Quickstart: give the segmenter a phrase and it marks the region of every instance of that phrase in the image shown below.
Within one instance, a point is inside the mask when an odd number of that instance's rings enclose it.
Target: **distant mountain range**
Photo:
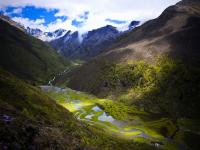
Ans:
[[[62,37],[52,41],[50,43],[51,46],[56,49],[67,57],[74,58],[81,58],[92,57],[97,55],[101,53],[103,50],[111,45],[121,33],[114,27],[109,25],[98,29],[93,30],[81,35],[78,31],[74,32],[70,32],[70,31]]]
[[[1,19],[16,27],[24,32],[45,42],[48,43],[59,53],[70,59],[76,58],[81,59],[88,59],[96,56],[102,53],[111,46],[116,41],[118,37],[129,32],[136,27],[140,25],[140,21],[133,21],[128,25],[122,26],[124,27],[119,28],[109,25],[89,31],[85,33],[82,33],[78,31],[71,32],[73,31],[62,29],[58,29],[52,32],[45,32],[37,28],[24,27],[24,26],[14,21],[10,18],[6,16],[2,15],[1,14]]]
[[[53,32],[44,32],[39,29],[33,29],[28,27],[25,29],[27,33],[37,38],[49,43],[52,47],[56,49],[58,53],[60,53],[69,58],[78,58],[85,59],[90,58],[96,56],[101,53],[107,48],[111,46],[117,38],[118,37],[124,33],[131,31],[134,28],[140,24],[140,22],[138,21],[132,21],[128,26],[124,26],[123,31],[120,31],[123,29],[119,29],[113,26],[109,25],[96,29],[86,32],[88,33],[83,33],[83,34],[78,31],[73,32],[69,30],[69,31],[63,29],[59,29]]]

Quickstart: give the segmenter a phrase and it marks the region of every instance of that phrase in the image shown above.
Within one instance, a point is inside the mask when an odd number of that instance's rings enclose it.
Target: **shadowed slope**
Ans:
[[[64,70],[65,66],[69,64],[69,62],[68,62],[60,56],[51,48],[47,45],[41,41],[24,33],[24,32],[20,30],[14,26],[11,25],[7,22],[2,19],[0,19],[0,42],[1,40],[0,47],[1,47],[0,54],[1,52],[0,59],[0,66],[21,78],[32,81],[37,82],[43,83],[48,81],[50,77],[54,74],[63,70]]]

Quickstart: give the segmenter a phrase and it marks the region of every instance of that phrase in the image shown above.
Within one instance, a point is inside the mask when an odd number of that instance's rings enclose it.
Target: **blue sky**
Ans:
[[[25,26],[28,26],[34,28],[39,28],[45,31],[51,31],[55,30],[59,28],[63,28],[69,30],[80,30],[85,31],[93,29],[107,25],[112,25],[117,27],[121,27],[126,25],[130,23],[131,21],[136,20],[143,22],[156,17],[161,14],[162,11],[169,6],[174,4],[180,0],[139,0],[141,1],[135,0],[79,0],[21,0],[2,0],[0,3],[0,12],[11,17],[16,21],[19,22]]]
[[[78,28],[79,28],[83,26],[85,21],[88,19],[89,11],[84,12],[83,14],[79,15],[79,18],[82,20],[73,19],[72,21],[72,25]]]
[[[55,14],[58,13],[59,10],[57,9],[52,9],[48,10],[44,8],[36,8],[33,6],[27,6],[22,8],[14,7],[6,7],[4,11],[5,13],[11,17],[18,17],[27,18],[31,20],[42,19],[43,19],[46,21],[42,24],[47,25],[52,22],[54,22],[57,20],[55,19],[60,19],[64,21],[67,19],[67,16],[61,16],[55,17]],[[19,10],[17,11],[15,13],[15,10]]]

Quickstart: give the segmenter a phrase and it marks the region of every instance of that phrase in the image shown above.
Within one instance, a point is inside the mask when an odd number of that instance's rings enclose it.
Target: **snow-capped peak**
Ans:
[[[48,41],[48,42],[56,39],[61,37],[65,35],[68,31],[67,31],[64,29],[58,29],[52,32],[44,32],[39,29],[34,29],[27,27],[26,30],[27,33],[35,37],[44,41]]]

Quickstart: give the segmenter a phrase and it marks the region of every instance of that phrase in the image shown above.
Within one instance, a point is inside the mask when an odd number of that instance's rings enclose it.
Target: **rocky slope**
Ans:
[[[112,55],[110,56],[116,55],[115,53],[119,52],[123,52],[124,56],[120,58],[124,60],[135,59],[143,59],[152,60],[155,55],[164,54],[164,53],[174,57],[178,56],[185,60],[183,61],[189,63],[193,63],[199,64],[199,46],[198,42],[199,36],[199,15],[200,11],[199,5],[199,1],[192,0],[190,1],[185,0],[180,2],[176,5],[168,8],[156,19],[148,21],[148,22],[129,33],[123,36],[121,36],[114,46],[110,49],[112,50],[106,54],[107,56]]]

